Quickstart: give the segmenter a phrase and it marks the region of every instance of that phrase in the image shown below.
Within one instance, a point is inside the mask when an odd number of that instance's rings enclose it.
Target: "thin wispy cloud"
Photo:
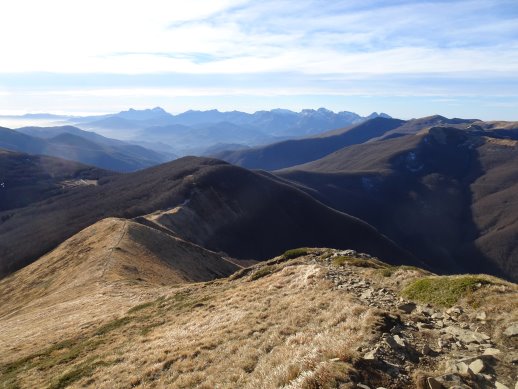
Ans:
[[[54,95],[89,96],[112,89],[114,97],[132,91],[147,96],[150,105],[154,105],[152,96],[169,96],[175,89],[192,95],[209,96],[263,95],[302,96],[314,93],[331,96],[378,95],[452,96],[473,95],[517,97],[518,63],[518,5],[515,0],[480,1],[476,0],[440,1],[264,1],[260,2],[232,0],[219,1],[201,0],[186,2],[157,0],[151,1],[51,1],[21,0],[4,6],[0,22],[0,32],[4,38],[0,43],[3,59],[0,64],[0,96],[17,94],[42,93],[44,89],[31,90],[12,75],[23,74],[38,83],[38,77],[48,80],[49,73],[59,86],[45,85]],[[135,85],[133,80],[159,80],[164,90],[152,83]],[[89,83],[87,75],[98,75],[103,85]],[[126,84],[121,85],[117,75],[125,76]],[[69,84],[59,83],[68,74]],[[6,98],[2,97],[2,104],[10,106]]]

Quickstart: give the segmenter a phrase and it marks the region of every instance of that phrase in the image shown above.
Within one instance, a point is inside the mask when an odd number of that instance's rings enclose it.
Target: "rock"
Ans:
[[[488,348],[484,350],[483,355],[487,355],[494,356],[499,354],[502,352],[498,349],[494,348]]]
[[[400,310],[408,314],[412,313],[416,308],[417,307],[415,303],[404,303],[397,306],[398,310]]]
[[[428,329],[433,329],[433,325],[427,323],[419,322],[418,321],[417,325],[416,325],[419,330]]]
[[[432,354],[433,351],[428,345],[424,345],[421,352],[424,355],[428,355]]]
[[[445,324],[444,324],[443,320],[438,320],[435,324],[437,328],[442,329],[440,328],[444,328]]]
[[[362,293],[360,297],[363,299],[367,299],[372,297],[373,291],[370,289],[367,290],[363,293]]]
[[[376,353],[377,355],[378,348],[375,348],[375,349],[367,353],[363,356],[363,359],[368,360],[373,360],[377,359]]]
[[[447,374],[436,378],[438,381],[442,382],[446,382],[456,384],[462,384],[462,380],[459,375],[455,374]]]
[[[457,372],[461,373],[462,374],[467,374],[468,372],[468,368],[469,368],[467,364],[463,362],[462,362],[455,364]]]
[[[509,387],[497,381],[495,383],[495,388],[498,389],[509,389]]]
[[[419,306],[418,309],[419,312],[426,316],[427,316],[431,317],[435,312],[433,308],[426,306]]]
[[[513,337],[518,335],[518,323],[513,323],[508,327],[507,327],[503,334],[509,337]]]
[[[393,338],[398,345],[403,348],[407,345],[406,344],[403,338],[402,338],[398,335],[394,335],[394,337]]]
[[[444,388],[436,379],[432,377],[428,377],[427,380],[427,388],[430,389],[442,389]]]
[[[482,343],[487,341],[491,338],[487,335],[482,333],[464,329],[454,326],[447,326],[443,331],[456,337],[460,341],[464,343]]]
[[[475,352],[479,350],[479,346],[473,343],[474,344],[467,344],[466,346],[469,351],[471,351]]]
[[[463,311],[461,307],[455,306],[446,310],[446,313],[451,316],[457,316],[463,313]]]
[[[385,338],[384,341],[391,349],[396,350],[400,348],[401,347],[395,340],[392,336],[389,336]]]
[[[359,388],[366,389],[370,389],[370,387],[366,385],[362,384],[357,384],[358,389]]]
[[[469,364],[469,368],[474,374],[478,374],[482,372],[483,371],[485,367],[484,362],[480,359],[476,359],[476,360]]]
[[[440,313],[433,313],[431,316],[432,319],[443,319],[444,316]]]
[[[463,362],[456,362],[451,360],[446,362],[446,371],[450,371],[448,372],[453,373],[467,374],[469,368],[467,363]]]
[[[476,315],[476,319],[481,321],[485,321],[487,318],[487,316],[485,312],[483,311],[481,312],[480,312]]]

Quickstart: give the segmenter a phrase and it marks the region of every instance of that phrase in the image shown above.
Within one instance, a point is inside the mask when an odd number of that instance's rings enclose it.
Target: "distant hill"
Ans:
[[[228,122],[217,122],[219,123],[199,124],[195,128],[181,124],[174,124],[166,126],[162,126],[150,127],[139,131],[135,136],[136,139],[146,139],[147,141],[164,142],[171,145],[173,149],[182,151],[186,154],[199,155],[205,152],[206,149],[218,144],[225,143],[235,143],[245,144],[249,143],[253,144],[266,143],[275,139],[253,127],[243,125],[241,126]]]
[[[384,139],[392,138],[415,133],[435,125],[456,125],[460,128],[465,128],[477,120],[471,119],[448,119],[438,115],[405,121],[391,118],[387,115],[374,113],[369,120],[343,128],[338,128],[309,137],[291,140],[250,148],[246,150],[236,150],[216,152],[213,156],[243,167],[254,169],[276,170],[290,167],[319,159],[346,146]]]
[[[45,127],[29,126],[27,127],[16,128],[15,131],[34,137],[46,139],[50,139],[61,134],[71,134],[76,135],[89,140],[94,141],[101,144],[105,144],[109,145],[114,144],[124,144],[124,142],[117,140],[105,137],[94,132],[89,131],[85,131],[73,126],[57,126]]]
[[[202,152],[202,156],[210,156],[224,151],[228,151],[232,150],[233,151],[247,149],[251,147],[242,144],[236,143],[219,143],[209,147]]]
[[[170,160],[170,156],[165,153],[161,153],[138,146],[107,138],[69,126],[48,128],[28,127],[17,131],[0,127],[0,147],[8,150],[59,157],[111,170],[122,172],[134,171]]]
[[[309,245],[322,246],[350,247],[369,252],[397,263],[414,262],[411,257],[364,222],[326,207],[301,191],[270,176],[258,174],[216,160],[190,157],[182,159],[138,172],[99,179],[97,186],[86,186],[55,196],[51,200],[0,213],[0,233],[4,239],[0,240],[0,274],[5,275],[33,261],[82,229],[106,217],[138,218],[147,225],[215,251],[222,251],[238,259],[265,259],[290,248]]]
[[[334,132],[328,136],[320,136],[301,139],[289,140],[264,146],[243,150],[217,153],[215,157],[246,168],[255,169],[275,170],[304,163],[321,158],[343,147],[368,141],[374,137],[378,137],[404,124],[402,120],[379,117]]]
[[[416,134],[346,147],[315,161],[278,171],[276,174],[298,185],[329,206],[367,221],[396,242],[423,260],[432,261],[445,271],[489,272],[518,280],[518,242],[515,238],[518,234],[518,205],[515,200],[518,195],[518,135],[510,124],[491,126],[477,121],[462,128],[446,126],[425,129]]]
[[[95,185],[100,178],[114,175],[114,173],[75,162],[52,157],[32,155],[0,149],[0,211],[23,207],[35,202],[41,201],[59,194],[71,188],[86,185]]]
[[[486,122],[470,119],[449,119],[438,116],[406,121],[380,117],[338,131],[268,146],[265,150],[273,148],[276,156],[285,156],[283,163],[293,164],[300,160],[309,161],[270,173],[263,171],[254,172],[211,158],[186,158],[130,174],[118,175],[102,174],[96,179],[67,179],[47,177],[36,169],[36,193],[25,203],[14,202],[0,214],[0,233],[9,242],[30,242],[22,244],[0,246],[3,275],[31,262],[75,233],[106,217],[131,219],[149,227],[208,249],[242,259],[251,258],[264,259],[290,248],[300,246],[322,246],[345,247],[370,252],[388,261],[412,263],[418,261],[440,272],[485,272],[513,279],[518,279],[516,264],[518,245],[514,238],[518,232],[514,199],[516,195],[518,124],[506,122]],[[70,133],[60,134],[49,139],[35,138],[4,128],[6,142],[14,143],[23,138],[31,148],[49,140],[55,146],[85,150],[97,150],[97,143]]]

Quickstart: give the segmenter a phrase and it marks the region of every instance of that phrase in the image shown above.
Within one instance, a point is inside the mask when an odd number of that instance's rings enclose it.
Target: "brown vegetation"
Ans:
[[[62,388],[71,387],[115,388],[119,387],[224,388],[309,388],[332,387],[354,388],[358,382],[371,382],[393,388],[391,377],[364,361],[359,350],[370,347],[391,320],[393,314],[367,305],[355,295],[335,287],[327,273],[337,265],[343,272],[396,292],[424,276],[418,269],[397,268],[388,276],[381,275],[380,270],[391,267],[374,259],[362,258],[375,266],[357,267],[352,258],[328,249],[305,249],[307,254],[290,259],[280,257],[239,272],[239,276],[199,283],[162,285],[164,278],[148,277],[141,282],[112,264],[106,274],[100,267],[96,276],[85,276],[79,267],[82,257],[63,250],[62,267],[54,268],[49,258],[31,265],[0,283],[0,291],[8,296],[0,317],[0,325],[10,330],[0,332],[0,387],[40,387]],[[456,302],[470,309],[470,305],[485,306],[489,301],[492,316],[497,324],[505,314],[505,324],[515,317],[518,307],[512,305],[511,293],[516,294],[516,286],[504,282],[507,291],[484,289],[477,301],[474,294]],[[49,294],[30,294],[14,290],[25,280],[31,292],[38,289],[31,281],[31,274],[43,276],[45,264],[53,275],[48,284]],[[96,233],[118,238],[126,221],[107,220],[96,225]],[[105,249],[121,247],[127,254],[119,258],[121,264],[141,258],[142,252],[131,252],[127,243],[112,244],[105,243]],[[83,232],[84,248],[95,245]],[[16,296],[24,296],[31,304],[18,304]],[[441,368],[438,364],[424,366],[430,371]],[[347,258],[339,263],[332,264],[334,258]],[[411,388],[413,382],[398,387]]]

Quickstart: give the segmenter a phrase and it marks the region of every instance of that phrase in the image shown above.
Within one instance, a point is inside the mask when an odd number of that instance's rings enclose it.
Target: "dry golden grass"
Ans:
[[[279,264],[275,272],[255,280],[249,275],[233,281],[225,280],[190,285],[186,287],[159,288],[164,297],[135,307],[103,327],[97,326],[72,337],[64,344],[46,348],[27,358],[10,359],[11,365],[4,365],[4,382],[16,383],[22,387],[78,387],[89,386],[101,388],[137,387],[266,388],[287,387],[292,388],[315,387],[316,382],[333,386],[336,380],[346,383],[352,368],[350,362],[356,357],[354,349],[370,336],[369,328],[374,320],[374,312],[350,301],[346,295],[330,288],[318,264]],[[123,305],[112,311],[111,299],[96,301],[112,312],[120,311]]]
[[[187,282],[209,280],[217,276],[227,276],[240,267],[206,250],[127,220],[110,218],[99,222],[77,234],[37,261],[0,282],[0,293],[2,300],[0,307],[0,363],[8,362],[31,353],[35,350],[69,337],[87,332],[102,322],[121,315],[134,305],[160,296],[163,285],[183,284]]]
[[[70,247],[62,246],[60,252],[68,255],[66,264],[54,253],[0,283],[0,292],[6,292],[10,302],[0,313],[0,359],[0,388],[157,388],[353,388],[358,380],[358,347],[372,344],[379,335],[377,331],[383,311],[368,306],[344,290],[335,289],[326,276],[329,270],[338,268],[329,258],[329,249],[306,249],[308,255],[291,259],[282,257],[240,271],[225,279],[186,284],[181,276],[190,270],[183,261],[176,262],[183,273],[170,266],[170,284],[166,286],[168,270],[161,272],[159,262],[152,261],[158,254],[145,245],[138,246],[147,230],[134,229],[130,234],[126,222],[111,219],[96,227],[95,234],[80,236]],[[377,266],[359,267],[348,259],[337,266],[369,280],[374,286],[388,288],[398,293],[409,283],[428,274],[418,269],[404,267],[392,268],[390,274],[382,274],[381,262],[370,261]],[[486,311],[506,324],[518,311],[518,306],[509,297],[517,286],[505,283],[506,291],[500,291],[501,284],[490,284],[483,295],[472,293],[461,302],[467,305],[491,305]],[[201,266],[201,256],[216,255],[196,247],[181,246],[191,253],[194,262]],[[77,248],[97,247],[78,256]],[[109,254],[110,261],[100,261],[96,256]],[[137,267],[137,272],[124,270],[127,264]],[[36,286],[39,281],[47,284],[41,292]],[[103,232],[103,243],[93,241]],[[21,279],[28,286],[16,288]]]
[[[275,273],[254,281],[249,277],[231,282],[226,281],[192,287],[184,294],[177,293],[155,306],[141,310],[143,315],[148,316],[147,325],[159,317],[164,322],[142,336],[140,324],[116,340],[125,361],[102,369],[92,375],[95,385],[102,388],[122,387],[132,380],[139,383],[139,387],[170,387],[187,388],[196,386],[209,388],[242,387],[247,388],[303,387],[328,371],[341,370],[345,379],[350,368],[347,364],[354,356],[354,349],[364,338],[369,315],[365,308],[355,306],[338,293],[330,290],[327,284],[319,275],[319,268],[314,265],[287,266]],[[127,336],[135,337],[131,345],[127,341]],[[333,381],[337,375],[328,374]],[[329,361],[337,357],[339,361]]]

